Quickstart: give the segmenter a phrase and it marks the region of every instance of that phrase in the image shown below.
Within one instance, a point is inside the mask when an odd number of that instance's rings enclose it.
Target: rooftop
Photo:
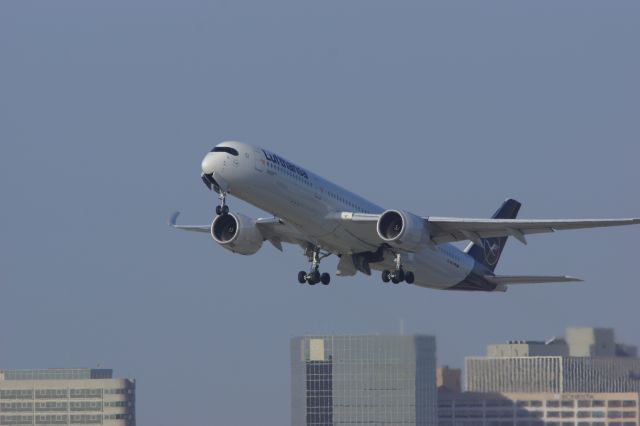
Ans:
[[[98,379],[111,379],[113,375],[113,369],[71,368],[53,368],[49,369],[36,369],[14,370],[0,370],[0,380],[8,381],[11,380],[75,380]]]

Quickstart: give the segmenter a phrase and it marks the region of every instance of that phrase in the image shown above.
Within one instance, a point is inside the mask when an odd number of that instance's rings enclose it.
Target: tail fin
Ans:
[[[482,246],[472,242],[464,251],[471,256],[479,263],[487,267],[490,271],[494,271],[506,242],[507,237],[499,237],[495,238],[481,238]],[[512,199],[507,199],[491,218],[496,219],[515,219],[522,204],[517,201]]]

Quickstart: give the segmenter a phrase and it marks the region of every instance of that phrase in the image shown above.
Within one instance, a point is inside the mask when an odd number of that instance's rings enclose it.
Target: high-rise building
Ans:
[[[28,370],[0,371],[0,425],[75,425],[135,426],[135,381],[127,379],[114,379],[111,369],[39,369]]]
[[[330,336],[296,337],[291,340],[292,398],[292,426],[364,425],[437,425],[436,405],[437,399],[435,373],[435,338],[430,336],[371,335],[367,336]]]

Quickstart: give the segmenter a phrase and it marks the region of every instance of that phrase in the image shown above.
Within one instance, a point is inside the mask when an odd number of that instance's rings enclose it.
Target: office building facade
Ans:
[[[639,421],[639,393],[582,393],[564,394],[542,393],[480,393],[466,392],[464,393],[439,393],[438,412],[440,426],[567,426],[637,426]]]
[[[430,336],[388,336],[330,336],[296,337],[291,340],[292,396],[292,426],[360,425],[364,424],[387,425],[437,425],[437,398],[435,374],[435,338]]]
[[[0,371],[0,425],[76,425],[135,426],[135,381],[127,379],[113,379],[111,369],[42,369],[31,370]]]
[[[465,367],[466,390],[474,392],[548,392],[555,393],[578,392],[640,392],[640,358],[601,358],[579,357],[531,357],[509,358],[478,358],[470,357],[465,360]]]
[[[604,328],[567,328],[566,339],[556,338],[546,342],[524,341],[513,341],[506,344],[487,346],[487,357],[470,357],[465,359],[465,390],[473,392],[491,392],[566,393],[581,393],[640,392],[640,359],[631,355],[637,352],[635,347],[616,343],[613,329]]]

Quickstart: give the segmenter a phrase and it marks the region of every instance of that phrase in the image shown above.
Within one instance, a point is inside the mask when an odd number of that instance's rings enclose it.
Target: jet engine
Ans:
[[[393,247],[412,252],[417,252],[427,244],[429,240],[428,230],[423,219],[415,215],[405,211],[399,210],[387,210],[379,218],[377,224],[377,233],[382,240]]]
[[[211,227],[211,235],[214,240],[223,247],[235,253],[246,255],[250,255],[256,253],[261,247],[264,239],[262,235],[252,219],[246,216],[236,213],[230,213],[217,216],[213,221]]]

